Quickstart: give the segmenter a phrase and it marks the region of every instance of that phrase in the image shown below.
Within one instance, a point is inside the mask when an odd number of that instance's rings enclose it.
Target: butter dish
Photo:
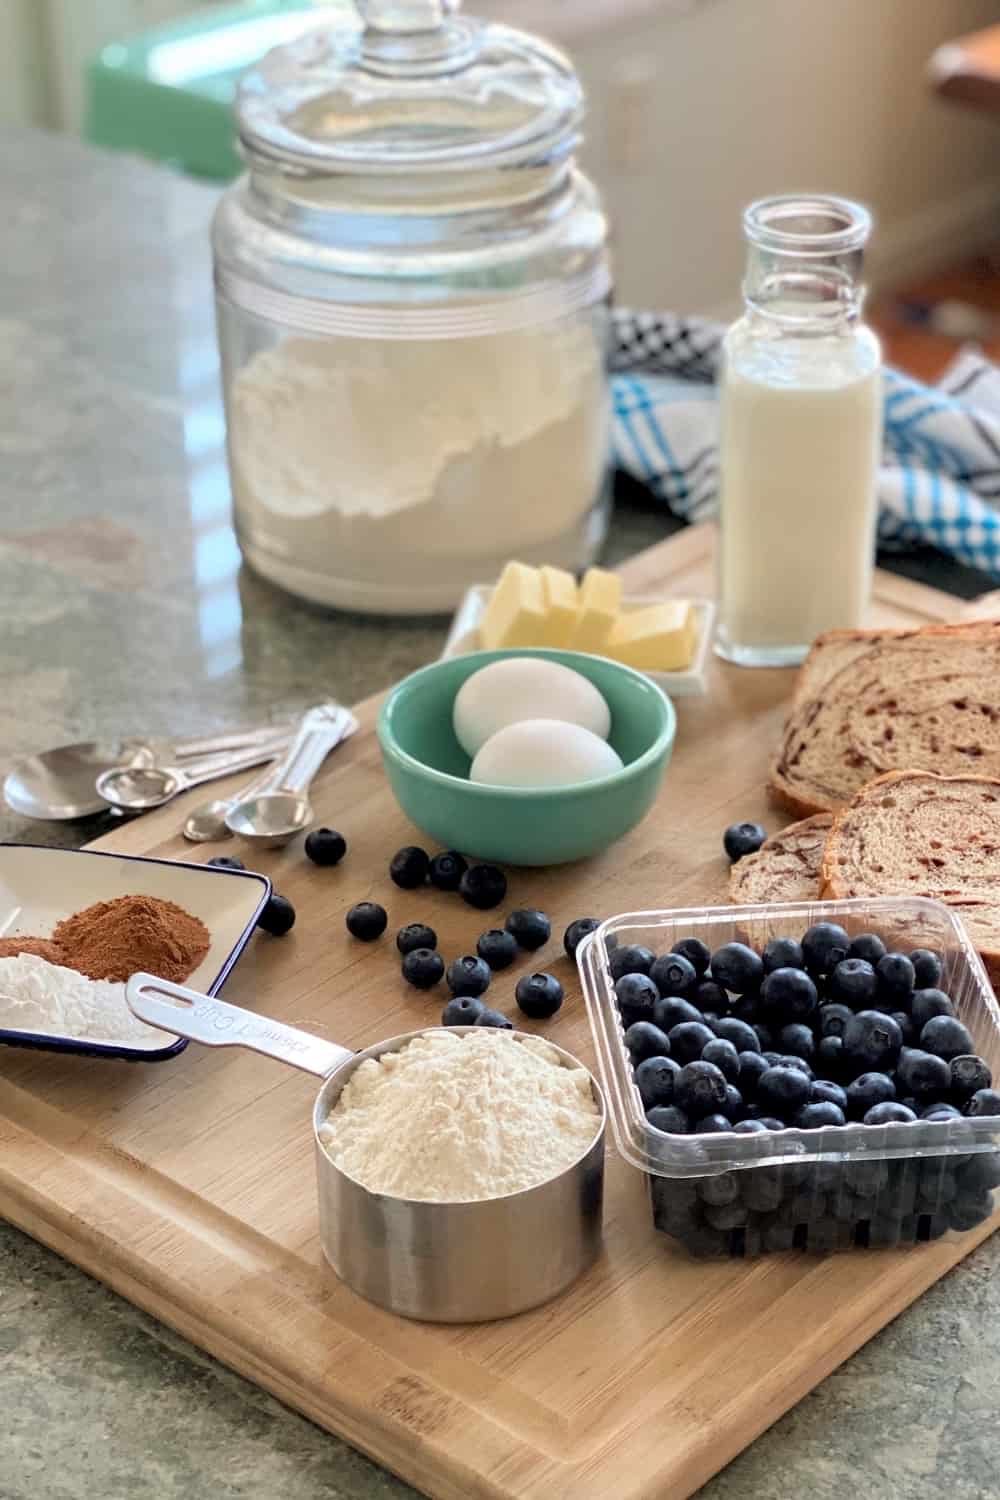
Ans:
[[[644,671],[645,675],[673,697],[704,695],[707,691],[707,667],[715,615],[715,602],[704,598],[690,599],[696,630],[695,654],[689,668],[679,671]],[[493,591],[493,585],[475,585],[466,594],[453,619],[440,659],[449,659],[482,649],[479,637],[479,627]],[[625,596],[621,602],[623,612],[629,613],[663,602],[665,596]]]

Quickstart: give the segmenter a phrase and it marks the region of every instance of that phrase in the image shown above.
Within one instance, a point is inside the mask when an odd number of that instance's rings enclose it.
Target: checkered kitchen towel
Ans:
[[[1000,369],[973,349],[961,353],[937,386],[927,386],[890,368],[885,371],[885,440],[879,480],[879,538],[882,545],[899,549],[926,543],[1000,579]],[[621,308],[614,313],[615,348],[612,356],[615,454],[618,465],[646,483],[679,517],[701,521],[713,513],[717,498],[718,409],[712,384],[723,330],[717,323]]]

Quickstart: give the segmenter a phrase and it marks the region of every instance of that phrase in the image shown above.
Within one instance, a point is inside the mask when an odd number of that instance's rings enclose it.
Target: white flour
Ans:
[[[558,1053],[539,1037],[519,1041],[502,1032],[486,1029],[461,1035],[444,1030],[418,1038],[400,1050],[359,1065],[320,1132],[325,1150],[340,1169],[370,1190],[402,1198],[441,1202],[475,1201],[515,1193],[547,1181],[578,1159],[595,1138],[599,1113],[585,1069],[563,1067]]]
[[[76,971],[58,966],[30,953],[0,959],[0,1030],[11,1030],[154,1050],[169,1046],[174,1039],[171,1034],[149,1026],[134,1017],[125,1000],[125,986],[121,983],[90,980]]]

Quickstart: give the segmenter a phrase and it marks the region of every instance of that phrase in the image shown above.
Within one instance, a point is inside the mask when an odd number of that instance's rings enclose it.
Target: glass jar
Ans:
[[[743,217],[749,252],[744,290],[746,313],[725,335],[720,376],[720,621],[716,650],[723,657],[743,666],[784,666],[802,661],[814,637],[827,629],[862,625],[870,594],[875,545],[876,489],[882,430],[881,351],[876,335],[860,321],[862,251],[872,227],[868,211],[854,203],[831,197],[778,197],[754,203]]]
[[[266,56],[239,87],[238,124],[248,170],[222,197],[214,227],[217,304],[236,530],[244,556],[255,570],[298,595],[328,605],[376,613],[427,613],[452,609],[470,584],[493,581],[509,558],[581,569],[593,559],[607,525],[609,406],[605,361],[609,288],[605,218],[595,189],[573,162],[583,104],[580,85],[566,58],[534,37],[453,14],[457,0],[356,0],[361,24],[326,24]]]

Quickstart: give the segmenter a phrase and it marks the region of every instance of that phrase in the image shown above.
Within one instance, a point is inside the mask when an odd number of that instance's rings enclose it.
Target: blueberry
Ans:
[[[739,1058],[739,1065],[738,1086],[745,1097],[755,1097],[760,1077],[765,1073],[770,1065],[759,1052],[752,1051],[745,1051],[738,1054]]]
[[[691,1002],[681,997],[669,997],[658,997],[654,1006],[653,1019],[655,1024],[668,1033],[674,1026],[686,1021],[703,1023],[703,1013]]]
[[[834,1102],[827,1100],[807,1103],[798,1114],[795,1123],[800,1129],[812,1129],[846,1125],[846,1117],[844,1111]]]
[[[740,1185],[735,1173],[727,1172],[718,1175],[699,1179],[697,1183],[698,1196],[705,1203],[717,1208],[737,1201],[740,1196]]]
[[[258,919],[257,925],[272,936],[279,937],[286,935],[295,924],[296,913],[291,901],[277,893],[272,893]],[[383,912],[383,922],[380,931],[384,929],[387,920]]]
[[[966,1107],[965,1112],[969,1117],[1000,1116],[1000,1092],[992,1088],[982,1088],[973,1094]]]
[[[674,1102],[676,1081],[679,1077],[681,1069],[678,1063],[671,1057],[651,1057],[639,1064],[634,1073],[634,1081],[646,1110],[659,1106],[664,1106]]]
[[[434,930],[422,923],[413,923],[405,926],[398,931],[396,937],[396,945],[399,952],[403,955],[419,949],[437,949],[437,936]]]
[[[733,1133],[743,1134],[761,1134],[768,1133],[768,1127],[762,1120],[758,1119],[746,1118],[732,1126]]]
[[[461,878],[468,868],[467,862],[462,855],[455,851],[442,851],[431,858],[428,873],[431,884],[442,891],[455,891],[459,889]]]
[[[404,889],[415,889],[426,883],[429,873],[430,859],[425,850],[416,846],[407,846],[397,851],[390,862],[389,871],[390,877],[397,886]]]
[[[745,993],[759,989],[764,972],[763,964],[759,954],[745,944],[733,942],[721,947],[712,954],[711,972],[713,980],[730,992]]]
[[[640,945],[623,945],[615,948],[610,952],[608,966],[612,979],[616,980],[626,973],[639,973],[649,976],[655,957],[651,950]]]
[[[863,1117],[863,1124],[868,1125],[881,1125],[914,1121],[917,1117],[913,1110],[898,1102],[888,1101],[874,1105]]]
[[[810,1015],[817,1007],[818,999],[816,986],[812,978],[804,970],[792,968],[778,968],[768,974],[761,987],[761,998],[769,1015],[787,1021],[801,1020]]]
[[[733,1123],[728,1117],[720,1113],[713,1113],[696,1121],[693,1127],[693,1133],[697,1134],[716,1133],[730,1133],[733,1129]]]
[[[727,826],[723,836],[724,849],[731,862],[735,862],[747,855],[756,852],[765,843],[767,836],[766,831],[758,824],[751,822],[743,822]]]
[[[974,1054],[974,1042],[968,1030],[957,1018],[942,1015],[931,1018],[922,1029],[920,1033],[920,1045],[924,1050],[950,1062],[952,1058],[964,1055]]]
[[[911,1016],[902,1011],[889,1013],[900,1029],[904,1047],[911,1047],[917,1042],[917,1032]]]
[[[784,1121],[774,1116],[762,1116],[759,1117],[759,1123],[763,1125],[765,1129],[772,1132],[782,1130],[786,1128]]]
[[[762,960],[765,973],[769,974],[776,970],[785,968],[800,969],[804,968],[804,958],[801,944],[791,938],[775,938],[768,942],[763,951]]]
[[[245,871],[246,867],[244,862],[233,856],[227,856],[224,855],[211,858],[207,861],[207,865],[217,868],[240,872]]]
[[[780,1065],[769,1068],[758,1081],[757,1098],[761,1106],[771,1110],[775,1118],[793,1118],[808,1101],[811,1087],[809,1078],[797,1069],[787,1066]]]
[[[745,1111],[745,1104],[741,1091],[731,1083],[727,1083],[726,1099],[721,1111],[730,1121],[737,1121],[742,1118]]]
[[[960,1190],[972,1194],[990,1190],[1000,1185],[1000,1155],[996,1152],[974,1154],[958,1171],[957,1179]]]
[[[878,1071],[893,1067],[899,1056],[902,1045],[902,1037],[898,1026],[886,1013],[870,1010],[864,1010],[852,1016],[846,1027],[843,1038],[845,1055],[857,1068],[867,1071]]]
[[[549,1019],[558,1012],[563,1002],[564,994],[562,985],[556,977],[547,973],[536,972],[522,977],[517,983],[515,994],[517,1004],[524,1014],[535,1020]]]
[[[909,956],[915,972],[915,985],[917,989],[939,987],[942,976],[942,961],[940,956],[936,951],[925,949],[916,949],[911,952]]]
[[[915,976],[912,963],[904,954],[893,952],[885,954],[875,966],[879,998],[894,1009],[909,1008],[909,999],[913,992]]]
[[[983,1059],[976,1055],[952,1057],[950,1065],[950,1096],[961,1104],[979,1090],[988,1089],[992,1083],[992,1075],[990,1069]]]
[[[625,973],[615,983],[616,1000],[624,1024],[628,1026],[637,1021],[652,1021],[666,1031],[671,1030],[670,1026],[665,1026],[657,1016],[655,1008],[660,997],[655,985],[649,977],[640,973]]]
[[[487,1028],[513,1030],[513,1022],[503,1014],[493,1009],[484,1008],[474,1022],[474,1026]]]
[[[914,992],[910,1009],[914,1024],[919,1034],[928,1021],[937,1016],[954,1016],[955,1012],[954,1006],[949,996],[938,988],[923,988]]]
[[[444,961],[437,952],[429,948],[419,948],[406,952],[402,964],[402,976],[411,985],[422,990],[428,990],[438,983],[444,975]]]
[[[354,937],[366,942],[375,940],[383,934],[387,926],[388,917],[384,908],[377,903],[365,901],[352,906],[346,915],[346,924],[349,931]]]
[[[528,951],[535,951],[543,946],[548,941],[551,934],[551,924],[547,915],[539,910],[529,909],[516,909],[508,915],[505,925],[506,931],[513,936],[519,946]]]
[[[477,955],[487,963],[493,972],[497,972],[508,968],[516,959],[518,950],[517,943],[509,932],[499,929],[490,929],[481,934],[477,941],[476,949]]]
[[[503,871],[494,865],[478,864],[469,867],[461,874],[458,887],[459,893],[468,904],[478,909],[484,910],[496,907],[503,901],[507,890],[507,881]]]
[[[854,1121],[859,1121],[877,1104],[891,1104],[897,1096],[897,1088],[888,1073],[862,1073],[862,1077],[847,1085],[847,1112]]]
[[[841,1003],[830,1003],[820,1007],[818,1015],[819,1032],[821,1038],[830,1037],[842,1037],[848,1024],[852,1018],[853,1012],[849,1006]]]
[[[770,1066],[776,1066],[782,1061],[781,1054],[773,1050],[769,1050],[762,1054]]]
[[[475,1025],[487,1008],[479,998],[469,995],[453,997],[444,1008],[441,1019],[442,1026]]]
[[[704,1061],[692,1061],[682,1067],[675,1080],[674,1101],[694,1120],[721,1110],[726,1101],[727,1078],[713,1063]]]
[[[721,1038],[716,1038],[705,1046],[701,1055],[702,1061],[714,1064],[723,1074],[728,1083],[736,1083],[740,1070],[740,1055],[733,1043]]]
[[[760,992],[735,997],[730,1007],[730,1015],[752,1026],[756,1022],[761,1020],[762,1003]]]
[[[634,1067],[651,1057],[669,1055],[670,1045],[668,1036],[650,1021],[639,1021],[629,1026],[624,1035],[625,1044]]]
[[[577,949],[584,938],[594,931],[600,925],[599,919],[591,917],[577,918],[567,926],[563,939],[564,947],[568,957],[575,958]]]
[[[710,977],[706,977],[699,980],[686,997],[701,1011],[710,1010],[720,1013],[724,1012],[728,1003],[728,993]]]
[[[482,995],[489,987],[492,975],[489,965],[476,955],[465,955],[454,960],[447,969],[447,984],[453,995]]]
[[[777,1066],[782,1066],[794,1068],[803,1073],[811,1082],[814,1078],[814,1073],[808,1061],[797,1054],[779,1054]]]
[[[810,1027],[800,1022],[794,1022],[782,1027],[778,1040],[785,1053],[809,1061],[813,1058],[815,1050],[815,1043],[813,1033]]]
[[[979,1225],[989,1218],[993,1210],[993,1196],[988,1192],[973,1198],[967,1198],[963,1195],[947,1206],[947,1215],[951,1228],[958,1232],[965,1232]]]
[[[699,976],[692,962],[682,955],[671,952],[656,958],[647,972],[662,996],[685,996],[694,988]]]
[[[803,936],[802,947],[805,964],[812,974],[828,974],[847,956],[850,942],[848,935],[841,926],[828,922],[820,922],[810,927]]]
[[[828,1102],[837,1105],[844,1113],[846,1118],[848,1107],[847,1093],[839,1084],[823,1079],[819,1079],[812,1082],[810,1091],[809,1102],[813,1103]]]
[[[953,1105],[939,1102],[926,1105],[919,1110],[920,1118],[932,1121],[944,1121],[962,1118],[961,1111]]]
[[[304,847],[307,857],[314,863],[320,866],[334,866],[342,860],[347,850],[346,841],[341,833],[326,827],[312,830],[306,837]]]
[[[651,1109],[647,1114],[648,1124],[654,1128],[669,1134],[690,1134],[691,1126],[684,1112],[675,1106],[658,1106]]]
[[[817,1045],[815,1060],[817,1067],[827,1073],[842,1073],[845,1064],[843,1040],[842,1036],[830,1035],[822,1038]]]
[[[668,1034],[671,1045],[671,1053],[682,1066],[699,1059],[706,1045],[715,1039],[710,1029],[701,1022],[685,1021],[674,1026]]]
[[[692,937],[682,939],[673,945],[672,952],[688,960],[693,966],[697,974],[700,978],[705,975],[709,967],[710,961],[710,951],[706,944],[699,939]]]
[[[875,999],[878,983],[875,970],[869,961],[857,957],[844,959],[830,974],[827,981],[827,992],[832,1000],[845,1003],[857,1010],[868,1008]]]
[[[887,952],[884,942],[877,935],[870,933],[863,933],[852,939],[849,946],[848,957],[862,959],[874,967]]]
[[[774,1049],[774,1040],[772,1032],[767,1026],[760,1023],[754,1023],[751,1028],[755,1034],[758,1040],[758,1044],[762,1052],[769,1051]]]

